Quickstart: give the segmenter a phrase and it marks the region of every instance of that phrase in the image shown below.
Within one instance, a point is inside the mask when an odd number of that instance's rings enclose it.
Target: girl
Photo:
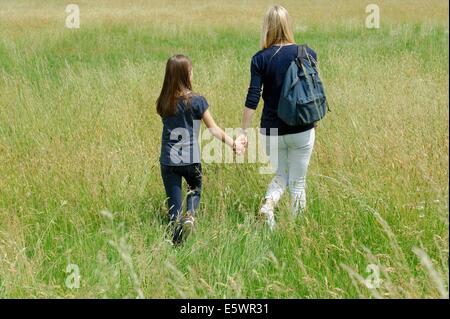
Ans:
[[[235,153],[241,153],[245,150],[242,144],[236,146],[233,139],[217,126],[208,110],[208,103],[204,97],[192,92],[192,83],[193,75],[192,64],[189,58],[183,55],[175,55],[168,59],[166,66],[164,82],[156,105],[157,113],[161,116],[163,124],[160,160],[162,177],[168,201],[169,211],[169,222],[170,228],[173,232],[173,244],[179,244],[187,237],[194,225],[194,216],[199,204],[202,186],[202,171],[198,138],[200,126],[202,120],[214,136],[233,148]],[[186,214],[182,215],[182,177],[187,182],[188,188],[186,203]]]
[[[306,175],[315,139],[315,124],[300,126],[290,126],[283,122],[277,115],[278,104],[284,78],[290,63],[296,58],[298,53],[294,38],[291,21],[287,10],[281,6],[273,6],[267,12],[264,18],[261,41],[261,50],[254,55],[251,62],[251,79],[242,120],[242,128],[243,134],[236,140],[246,144],[246,131],[250,123],[261,96],[261,87],[264,104],[261,120],[261,133],[266,136],[267,145],[266,149],[272,165],[276,170],[276,174],[267,189],[264,203],[260,212],[266,219],[271,229],[275,228],[274,209],[287,186],[291,196],[291,208],[294,215],[306,208]],[[312,61],[317,61],[317,55],[313,50],[308,48],[308,53]]]

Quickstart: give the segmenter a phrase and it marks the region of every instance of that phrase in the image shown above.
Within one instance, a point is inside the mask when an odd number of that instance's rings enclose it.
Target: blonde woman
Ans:
[[[304,126],[290,126],[284,123],[277,115],[278,103],[285,74],[291,62],[296,58],[298,53],[294,38],[291,21],[287,10],[281,6],[272,6],[267,12],[264,18],[261,41],[261,50],[252,57],[251,64],[251,79],[242,120],[242,134],[238,137],[237,142],[247,143],[246,133],[261,97],[261,90],[264,103],[260,124],[261,132],[266,138],[266,150],[272,165],[276,172],[275,176],[269,185],[266,193],[264,203],[260,210],[260,214],[265,218],[269,226],[273,230],[275,226],[274,210],[286,188],[290,190],[292,214],[296,215],[306,209],[306,195],[305,191],[307,170],[315,139],[315,124]],[[317,61],[317,54],[311,49],[307,49],[312,61]]]

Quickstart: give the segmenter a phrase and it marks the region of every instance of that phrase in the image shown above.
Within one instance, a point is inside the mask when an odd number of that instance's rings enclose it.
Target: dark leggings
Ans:
[[[161,173],[167,197],[168,198],[169,214],[170,221],[175,221],[180,215],[182,211],[182,178],[184,178],[188,185],[188,189],[186,201],[187,211],[194,215],[198,207],[201,195],[202,179],[202,172],[201,163],[194,164],[183,166],[171,166],[161,165]]]

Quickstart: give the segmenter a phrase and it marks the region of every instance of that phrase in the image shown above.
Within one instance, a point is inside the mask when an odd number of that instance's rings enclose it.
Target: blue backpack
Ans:
[[[278,117],[290,126],[301,126],[311,124],[320,120],[325,116],[328,106],[323,85],[316,68],[316,62],[307,51],[307,45],[298,45],[298,54],[295,60],[291,62],[284,79],[278,106]]]

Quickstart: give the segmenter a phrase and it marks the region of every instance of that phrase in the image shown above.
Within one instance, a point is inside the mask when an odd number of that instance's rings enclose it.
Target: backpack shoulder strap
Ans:
[[[307,44],[297,45],[298,54],[297,52],[297,58],[300,59],[306,58],[308,56],[308,52],[307,51],[308,47]]]

